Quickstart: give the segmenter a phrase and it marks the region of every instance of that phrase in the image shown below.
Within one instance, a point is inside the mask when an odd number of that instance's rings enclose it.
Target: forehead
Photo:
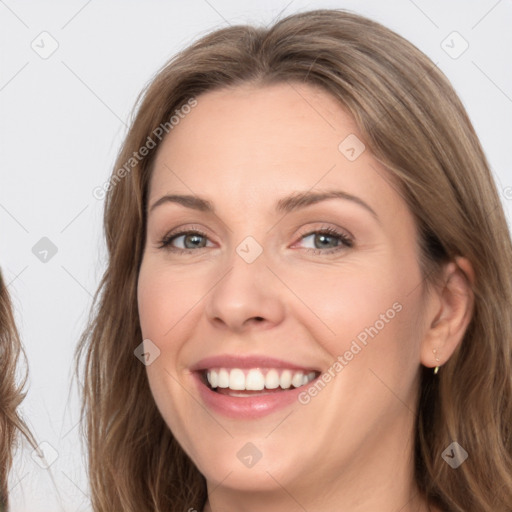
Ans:
[[[230,158],[234,157],[236,152],[242,161],[255,157],[262,158],[264,149],[272,149],[274,158],[282,150],[288,160],[296,150],[298,160],[305,152],[316,151],[321,147],[336,155],[340,136],[358,132],[351,117],[337,100],[319,88],[303,84],[283,83],[260,87],[249,84],[208,92],[197,97],[197,106],[176,126],[163,143],[160,152],[184,143],[188,146],[194,144],[196,148],[202,150],[198,154],[208,153],[213,156],[222,156],[228,149]],[[231,139],[236,145],[230,144]]]
[[[388,201],[396,207],[396,192],[389,186],[387,172],[364,147],[363,139],[353,119],[336,99],[322,89],[304,84],[285,83],[261,87],[246,85],[209,92],[197,97],[197,106],[176,125],[159,147],[150,186],[150,200],[163,193],[177,192],[232,200],[237,202],[239,207],[261,204],[267,197],[284,195],[294,190],[327,189],[340,188],[348,193],[371,198],[382,206]]]

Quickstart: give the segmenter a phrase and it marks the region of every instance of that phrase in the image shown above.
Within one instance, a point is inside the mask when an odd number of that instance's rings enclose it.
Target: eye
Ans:
[[[314,248],[306,248],[306,251],[316,254],[328,254],[340,251],[354,246],[353,239],[346,234],[331,227],[325,227],[320,229],[307,232],[306,234],[301,235],[301,241],[312,238]],[[195,252],[199,249],[206,248],[208,237],[204,232],[196,229],[190,229],[168,234],[160,241],[158,248],[174,252],[179,254]],[[178,242],[184,244],[184,247],[175,247]]]
[[[195,230],[187,230],[169,234],[160,241],[159,248],[179,253],[189,253],[198,249],[203,249],[206,245],[207,235],[201,231]],[[181,242],[185,244],[184,248],[174,246],[173,244],[178,242],[181,238]]]
[[[316,254],[326,254],[337,252],[347,248],[353,247],[354,244],[352,238],[346,234],[331,227],[327,227],[312,231],[311,231],[301,236],[301,242],[311,237],[313,245],[313,248],[306,248],[307,251]]]

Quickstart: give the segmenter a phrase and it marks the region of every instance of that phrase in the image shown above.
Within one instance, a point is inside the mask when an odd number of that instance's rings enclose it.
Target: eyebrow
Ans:
[[[276,212],[281,213],[289,213],[320,202],[331,199],[341,199],[351,201],[366,209],[378,220],[378,215],[368,204],[358,197],[343,191],[335,190],[329,190],[322,192],[314,192],[308,191],[295,193],[289,196],[282,198],[276,202],[275,207]],[[167,203],[176,203],[188,208],[209,213],[215,213],[215,209],[211,201],[194,195],[186,195],[170,194],[164,196],[159,199],[149,208],[149,212],[151,212],[160,205]]]

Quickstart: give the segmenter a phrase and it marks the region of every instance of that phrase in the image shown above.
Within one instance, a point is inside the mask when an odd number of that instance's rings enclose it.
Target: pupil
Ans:
[[[193,241],[194,239],[197,243],[197,240],[202,238],[202,235],[193,234],[191,235],[187,235],[185,238],[185,245],[188,249],[189,248],[191,247],[187,247],[187,238],[190,240],[192,240],[192,247],[202,247],[202,245],[198,244]]]
[[[323,234],[319,234],[321,235],[317,235],[321,240],[325,241],[325,239],[333,239],[333,237],[329,235]],[[322,245],[325,247],[325,244]],[[338,244],[333,245],[335,246]]]

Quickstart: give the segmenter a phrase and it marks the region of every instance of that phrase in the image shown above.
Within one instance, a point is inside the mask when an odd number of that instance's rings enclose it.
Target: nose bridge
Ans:
[[[260,322],[264,320],[271,323],[279,322],[284,309],[275,283],[272,274],[267,267],[268,258],[263,246],[253,236],[247,236],[234,248],[231,254],[227,257],[225,266],[212,290],[208,300],[207,312],[209,319],[235,330],[243,328],[248,322],[255,319]]]

